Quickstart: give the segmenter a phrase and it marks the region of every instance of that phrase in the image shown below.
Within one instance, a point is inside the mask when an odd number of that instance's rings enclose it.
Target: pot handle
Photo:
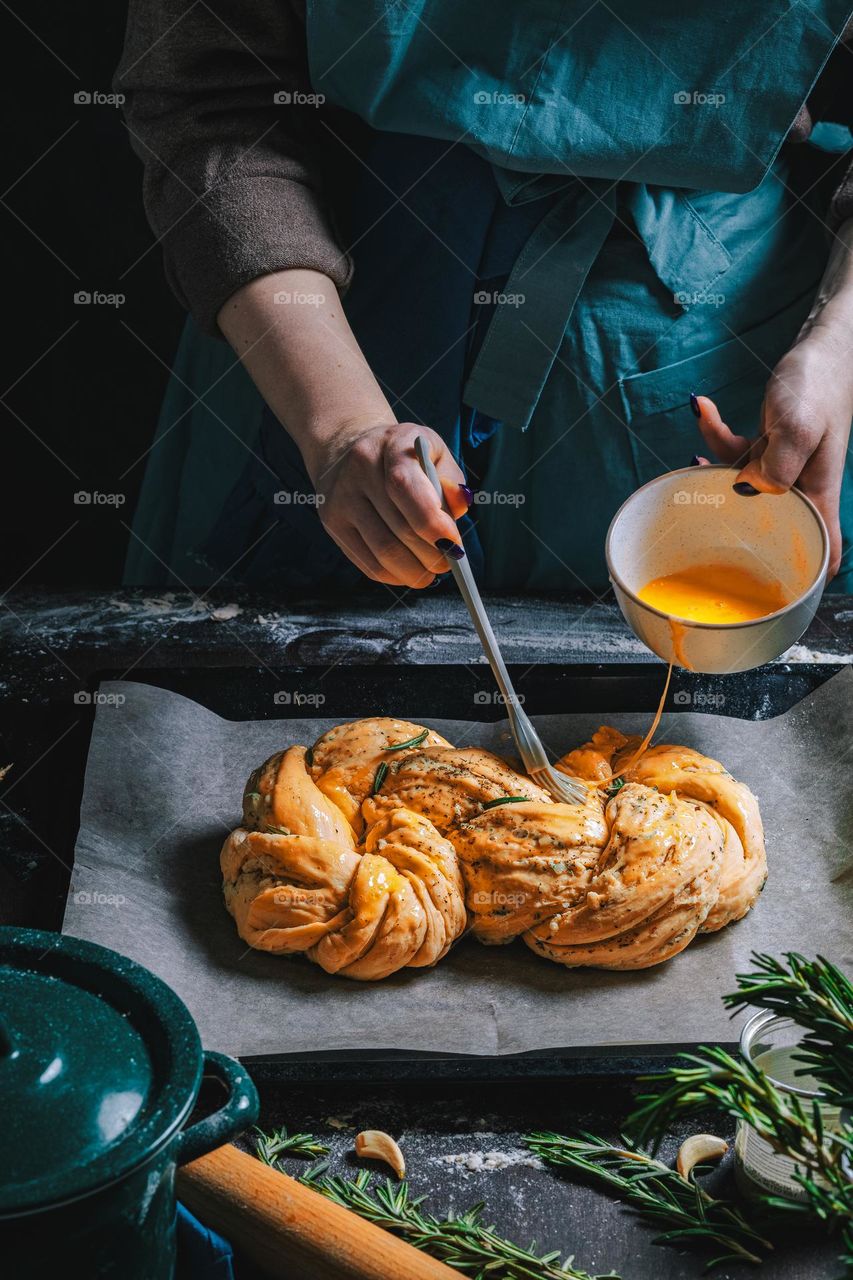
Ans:
[[[257,1119],[259,1110],[259,1099],[254,1083],[238,1061],[222,1053],[205,1050],[203,1054],[203,1074],[215,1076],[225,1087],[229,1096],[220,1109],[198,1121],[179,1134],[176,1159],[178,1165],[182,1165],[208,1153],[234,1137]]]

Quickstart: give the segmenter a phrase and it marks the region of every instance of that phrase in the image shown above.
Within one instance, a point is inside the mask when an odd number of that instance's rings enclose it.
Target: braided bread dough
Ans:
[[[746,914],[764,885],[766,866],[763,831],[756,798],[718,762],[686,747],[659,745],[638,754],[640,742],[606,726],[556,766],[589,784],[585,805],[563,805],[502,759],[480,748],[454,748],[436,733],[404,720],[376,717],[333,727],[309,751],[297,746],[273,755],[251,775],[243,798],[243,824],[227,837],[221,855],[225,902],[243,939],[253,947],[279,953],[303,952],[328,972],[362,980],[378,980],[404,968],[425,968],[437,964],[466,929],[486,944],[505,944],[520,936],[534,952],[562,965],[630,969],[657,965],[682,951],[699,931],[711,932]]]

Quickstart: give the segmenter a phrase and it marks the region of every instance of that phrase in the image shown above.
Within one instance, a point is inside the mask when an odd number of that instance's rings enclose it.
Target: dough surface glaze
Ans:
[[[296,745],[273,755],[251,774],[243,797],[243,824],[227,836],[220,859],[226,905],[241,936],[251,947],[283,954],[301,952],[329,973],[361,980],[378,980],[405,968],[431,968],[466,931],[485,944],[505,944],[519,937],[537,954],[568,967],[646,968],[673,958],[700,932],[713,932],[748,913],[767,878],[764,838],[757,800],[719,762],[683,746],[662,744],[639,753],[640,742],[606,726],[558,762],[557,768],[588,783],[589,795],[585,805],[563,805],[501,758],[478,747],[454,748],[439,735],[407,720],[375,717],[333,727],[309,749]]]

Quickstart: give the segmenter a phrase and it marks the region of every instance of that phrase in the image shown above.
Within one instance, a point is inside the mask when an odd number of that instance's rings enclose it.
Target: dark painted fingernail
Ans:
[[[760,491],[756,488],[747,482],[736,482],[732,487],[734,492],[741,496],[756,496]]]
[[[697,419],[701,419],[701,408],[698,402],[698,398],[695,392],[691,392],[689,398],[690,406],[693,413]]]
[[[460,484],[459,487],[463,497],[469,507],[473,504],[474,498],[474,492],[467,484]]]
[[[463,548],[450,540],[442,538],[435,543],[436,548],[445,556],[457,560],[461,560],[465,555]]]
[[[690,461],[689,465],[693,466],[697,466],[701,465],[701,460],[698,455],[693,455]]]

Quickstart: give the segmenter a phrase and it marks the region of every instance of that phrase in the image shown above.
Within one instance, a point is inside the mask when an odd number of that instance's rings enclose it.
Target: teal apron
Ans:
[[[615,508],[638,484],[671,467],[685,465],[699,443],[687,407],[690,390],[715,395],[727,420],[749,435],[756,428],[764,384],[808,312],[828,252],[820,224],[821,181],[795,173],[779,147],[850,14],[847,2],[746,7],[732,2],[684,13],[672,0],[607,7],[562,1],[397,4],[308,0],[308,39],[313,88],[379,130],[380,144],[398,134],[439,141],[468,155],[471,173],[487,173],[499,207],[480,237],[480,254],[463,255],[470,290],[449,288],[442,342],[456,351],[470,333],[462,369],[445,375],[441,394],[429,397],[436,378],[396,406],[410,420],[409,401],[463,455],[480,489],[472,520],[485,553],[484,579],[495,588],[605,588],[603,536]],[[395,333],[418,330],[410,316],[419,296],[402,288],[370,309],[357,249],[355,284],[346,309],[379,379],[398,388]],[[430,208],[429,229],[458,259],[456,222],[473,214],[468,180],[456,180]],[[406,258],[386,235],[389,271],[405,284]],[[418,199],[411,185],[399,188],[405,207]],[[429,169],[420,183],[438,188]]]
[[[848,2],[747,6],[732,1],[685,10],[680,0],[590,6],[583,0],[479,0],[460,6],[437,0],[398,4],[308,0],[308,43],[313,87],[378,129],[461,141],[492,164],[506,203],[547,200],[548,206],[511,269],[464,387],[463,402],[502,425],[492,443],[476,512],[489,586],[605,588],[604,533],[615,509],[639,482],[689,460],[688,430],[678,428],[691,390],[717,395],[724,415],[741,430],[755,424],[765,382],[808,312],[826,256],[817,218],[788,192],[789,173],[778,149],[851,13]],[[614,237],[616,221],[640,234]]]

